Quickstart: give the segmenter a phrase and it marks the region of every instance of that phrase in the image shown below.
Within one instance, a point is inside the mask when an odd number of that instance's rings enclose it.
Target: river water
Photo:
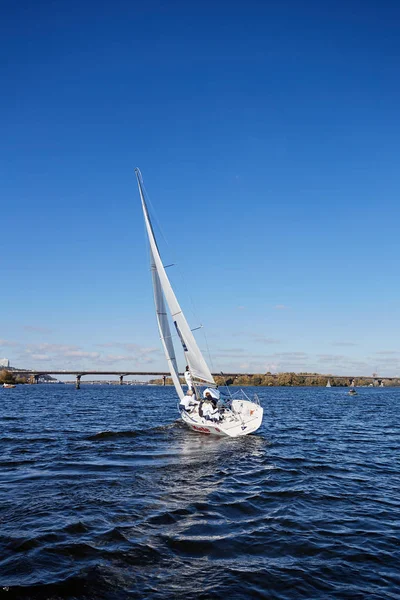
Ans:
[[[256,388],[265,411],[263,426],[256,434],[239,439],[212,438],[188,430],[177,418],[175,392],[171,387],[85,385],[78,391],[69,385],[29,385],[0,391],[0,592],[2,598],[62,599],[245,599],[249,598],[288,599],[400,599],[400,389],[360,389],[357,397],[349,397],[344,388]]]

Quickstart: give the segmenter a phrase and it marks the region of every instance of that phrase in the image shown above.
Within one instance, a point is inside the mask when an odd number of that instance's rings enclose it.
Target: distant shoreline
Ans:
[[[242,375],[232,378],[225,379],[222,375],[215,378],[216,383],[219,387],[225,385],[242,386],[283,387],[326,387],[329,380],[331,387],[350,387],[352,383],[350,379],[314,373],[305,373],[299,374],[288,372],[275,374],[268,373],[266,374]],[[355,387],[400,387],[400,378],[388,379],[378,376],[374,377],[369,377],[355,378]],[[163,385],[162,379],[153,379],[148,382],[157,385]],[[166,378],[166,385],[172,385],[172,378]],[[186,384],[182,378],[180,383]]]

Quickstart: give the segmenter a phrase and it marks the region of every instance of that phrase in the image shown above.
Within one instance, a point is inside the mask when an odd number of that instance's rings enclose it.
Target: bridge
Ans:
[[[35,383],[39,383],[39,378],[45,375],[72,375],[76,377],[76,388],[80,390],[81,377],[89,375],[112,376],[118,376],[120,385],[124,384],[122,379],[126,376],[147,376],[160,377],[163,379],[163,383],[165,386],[166,378],[171,374],[168,372],[157,372],[135,371],[107,371],[91,370],[87,371],[79,370],[59,370],[45,369],[35,370],[15,369],[12,370],[13,374],[25,376],[33,378]]]
[[[123,386],[123,378],[127,376],[142,376],[161,377],[165,386],[166,378],[171,376],[169,372],[129,371],[110,371],[90,370],[86,371],[82,370],[58,370],[46,369],[34,370],[20,369],[12,368],[13,374],[29,377],[33,379],[35,383],[39,383],[40,376],[49,375],[73,375],[76,379],[76,389],[80,389],[81,378],[88,375],[113,376],[119,377],[119,384]],[[397,377],[384,377],[375,375],[371,376],[364,376],[350,375],[342,376],[318,374],[301,374],[305,379],[319,377],[325,377],[328,379],[338,379],[348,381],[350,386],[354,380],[361,379],[375,381],[380,384],[383,379],[391,381],[399,378]],[[231,380],[233,383],[236,378],[242,376],[246,376],[250,377],[260,376],[260,373],[212,373],[213,377],[222,377],[226,380]],[[269,374],[268,377],[277,378],[279,373]],[[183,378],[183,373],[178,374]]]

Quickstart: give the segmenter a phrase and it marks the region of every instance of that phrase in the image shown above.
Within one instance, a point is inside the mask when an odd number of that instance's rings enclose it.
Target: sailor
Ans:
[[[213,404],[209,401],[208,400],[204,400],[202,407],[202,416],[207,420],[214,422],[219,422],[222,418],[222,417],[218,409],[219,408],[214,408]]]
[[[211,421],[218,422],[222,419],[222,415],[220,413],[218,408],[211,405],[211,409],[209,413],[209,418],[210,416]]]
[[[179,406],[180,411],[184,410],[189,413],[193,411],[194,407],[200,403],[195,399],[193,390],[188,390],[186,394],[181,400]]]
[[[201,402],[201,411],[199,408],[199,414],[207,420],[211,420],[211,413],[213,410],[211,403],[208,399],[206,399]]]
[[[203,393],[203,398],[211,402],[214,408],[218,407],[217,406],[218,401],[220,398],[220,393],[217,389],[213,388],[206,388]]]
[[[220,421],[222,417],[219,411],[217,404],[220,397],[219,391],[213,388],[206,388],[203,393],[203,402],[202,411],[205,418],[212,421],[216,422]]]
[[[192,376],[189,369],[189,365],[188,367],[187,365],[184,373],[184,377],[189,390],[193,390],[193,385]]]
[[[211,405],[213,409],[217,408],[217,400],[211,396],[211,395],[208,391],[205,396],[205,400],[209,402]]]

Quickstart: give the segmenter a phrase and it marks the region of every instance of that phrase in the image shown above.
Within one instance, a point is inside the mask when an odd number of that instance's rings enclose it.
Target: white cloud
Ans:
[[[24,352],[30,353],[40,351],[45,351],[51,353],[59,354],[64,355],[69,352],[78,351],[81,349],[79,346],[73,345],[60,344],[50,343],[41,343],[37,344],[26,344]]]
[[[48,367],[49,371],[53,369],[59,370],[63,369],[68,370],[81,369],[86,370],[95,369],[104,365],[118,364],[118,369],[136,370],[155,363],[155,359],[162,355],[160,348],[148,347],[130,343],[112,342],[97,345],[106,348],[111,348],[115,347],[129,351],[125,352],[111,352],[104,354],[99,350],[94,351],[77,345],[57,343],[29,343],[24,346],[13,342],[7,342],[7,345],[14,345],[17,349],[11,359],[13,366],[30,369],[40,365],[40,368]],[[157,372],[166,366],[162,365],[156,367]]]
[[[242,332],[237,332],[232,334],[232,337],[242,337],[250,339],[258,343],[269,344],[275,344],[280,343],[280,340],[274,338],[270,338],[260,333],[246,332],[240,331]]]
[[[288,359],[293,359],[293,358],[297,359],[301,358],[302,359],[308,358],[309,356],[307,353],[299,351],[296,351],[292,352],[286,352],[274,353],[272,356]]]
[[[275,344],[280,343],[280,340],[272,338],[269,338],[263,335],[257,334],[249,334],[249,338],[250,336],[255,342],[265,344]]]
[[[376,357],[372,360],[377,363],[383,363],[384,365],[388,364],[389,365],[396,365],[400,364],[400,357],[393,356],[389,356],[383,357]]]
[[[243,348],[231,348],[227,349],[219,348],[214,353],[215,355],[220,356],[238,356],[247,353]]]
[[[101,362],[117,362],[127,360],[132,360],[132,358],[131,356],[123,355],[107,355],[101,357]]]
[[[346,356],[342,355],[326,354],[318,354],[317,356],[317,360],[321,362],[331,362],[333,363],[342,362],[346,360]]]
[[[17,342],[15,342],[3,339],[0,339],[0,347],[15,347],[19,345]]]
[[[52,333],[52,330],[48,328],[44,327],[28,325],[24,325],[23,328],[26,331],[34,333],[40,333],[47,334]]]
[[[269,354],[251,353],[243,349],[237,349],[237,354],[228,351],[218,353],[213,359],[214,365],[218,362],[221,369],[227,373],[237,372],[258,373],[290,371],[310,371],[312,365],[311,358],[307,353],[298,351],[290,352],[277,352]]]
[[[133,370],[135,365],[149,364],[154,362],[153,358],[148,355],[139,356],[123,355],[116,355],[108,354],[110,355],[101,356],[98,361],[98,363],[105,364],[112,364],[118,362],[124,362],[129,365],[128,370]]]
[[[71,351],[67,351],[63,354],[67,357],[88,358],[98,358],[100,357],[100,353],[96,352],[89,352],[78,350],[73,350]]]
[[[137,354],[144,354],[159,353],[161,352],[159,348],[149,347],[142,347],[137,344],[133,343],[115,342],[109,342],[105,343],[97,344],[97,347],[112,348],[121,348],[130,352]]]

